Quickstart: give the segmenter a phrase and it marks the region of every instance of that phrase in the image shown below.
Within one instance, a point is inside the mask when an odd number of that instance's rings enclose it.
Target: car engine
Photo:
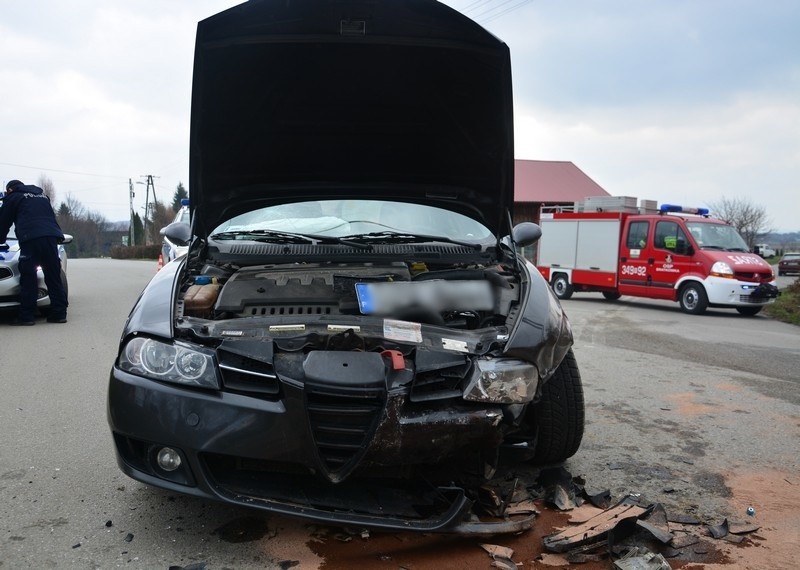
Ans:
[[[182,288],[178,316],[197,317],[214,320],[253,317],[270,317],[367,314],[461,329],[472,329],[504,323],[519,295],[517,280],[513,272],[500,266],[451,266],[431,268],[425,263],[390,262],[381,264],[365,263],[320,263],[256,265],[237,268],[206,265],[199,274],[187,277]]]

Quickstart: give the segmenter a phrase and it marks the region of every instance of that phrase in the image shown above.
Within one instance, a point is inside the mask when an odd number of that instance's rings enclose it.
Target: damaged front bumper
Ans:
[[[130,477],[152,485],[200,497],[333,524],[353,525],[376,529],[485,535],[520,531],[532,527],[533,517],[493,522],[477,521],[472,514],[473,500],[465,489],[453,483],[456,470],[480,474],[495,458],[507,425],[518,420],[524,407],[467,403],[456,399],[451,403],[409,402],[402,375],[395,380],[395,389],[337,386],[335,390],[289,378],[282,383],[280,397],[254,397],[243,394],[188,389],[142,378],[114,367],[110,378],[108,412],[120,468]],[[354,419],[326,434],[326,416],[348,414]],[[165,467],[158,459],[165,447],[180,458]],[[415,476],[423,466],[427,471],[424,477]]]

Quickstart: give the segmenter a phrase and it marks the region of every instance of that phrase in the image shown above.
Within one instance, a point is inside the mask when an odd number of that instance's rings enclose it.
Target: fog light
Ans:
[[[156,458],[158,466],[165,471],[170,472],[174,471],[181,466],[181,459],[179,453],[175,450],[168,447],[164,447],[159,450]]]

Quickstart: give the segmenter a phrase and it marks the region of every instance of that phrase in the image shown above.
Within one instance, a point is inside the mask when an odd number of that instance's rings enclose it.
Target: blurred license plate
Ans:
[[[395,282],[357,283],[355,287],[361,313],[375,315],[389,315],[396,311],[409,308],[422,308],[439,312],[446,311],[467,311],[488,310],[494,308],[494,301],[490,284],[486,281],[458,281],[430,280],[417,282]]]

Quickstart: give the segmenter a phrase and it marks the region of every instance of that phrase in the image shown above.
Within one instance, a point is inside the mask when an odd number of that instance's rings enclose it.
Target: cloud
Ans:
[[[773,218],[777,229],[788,231],[796,229],[796,215],[786,211],[788,205],[795,213],[800,205],[796,184],[800,177],[800,146],[796,138],[800,129],[800,104],[788,98],[748,95],[725,105],[708,105],[651,110],[640,108],[629,112],[618,110],[584,110],[580,113],[561,113],[546,107],[516,107],[516,157],[556,160],[571,160],[613,195],[625,195],[658,200],[662,202],[681,202],[704,205],[722,196],[752,198],[764,205]]]
[[[517,158],[571,160],[612,194],[706,204],[723,195],[751,197],[763,202],[778,229],[799,230],[800,130],[800,3],[793,0],[771,0],[767,6],[750,0],[607,0],[542,1],[505,4],[467,0],[448,0],[506,42],[511,49],[514,81],[516,148]],[[69,193],[114,221],[128,216],[128,181],[146,173],[156,175],[158,197],[168,200],[179,181],[188,186],[188,154],[192,64],[197,21],[237,4],[240,0],[197,0],[190,2],[164,2],[157,0],[76,0],[69,2],[38,0],[34,2],[4,2],[0,10],[0,82],[4,86],[0,117],[0,177],[34,181],[43,172],[53,180],[59,197]],[[517,8],[500,17],[496,16],[513,5]],[[133,207],[143,206],[142,192]]]

